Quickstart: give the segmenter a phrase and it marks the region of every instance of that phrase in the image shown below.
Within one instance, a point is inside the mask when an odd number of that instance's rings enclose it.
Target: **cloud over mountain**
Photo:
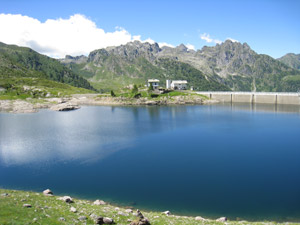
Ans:
[[[136,40],[141,40],[141,35],[131,35],[128,31],[121,27],[116,27],[115,32],[105,32],[102,28],[97,27],[96,23],[85,16],[80,14],[71,15],[68,19],[57,18],[59,19],[49,19],[43,22],[31,17],[21,15],[5,14],[0,14],[0,24],[1,30],[0,41],[9,44],[14,44],[29,47],[43,54],[56,58],[61,58],[67,55],[86,55],[93,50],[110,46],[116,46]],[[144,41],[152,40],[148,38]]]

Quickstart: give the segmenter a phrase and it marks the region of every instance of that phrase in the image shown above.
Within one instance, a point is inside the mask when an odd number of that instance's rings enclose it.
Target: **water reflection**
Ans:
[[[38,164],[45,162],[52,162],[78,160],[82,163],[89,163],[96,162],[109,156],[120,150],[127,149],[131,146],[141,137],[148,134],[155,134],[198,124],[218,123],[224,126],[232,127],[232,117],[235,116],[234,121],[239,121],[238,116],[231,114],[223,114],[219,113],[221,108],[234,111],[241,110],[256,112],[285,112],[300,113],[300,107],[288,105],[246,104],[222,104],[218,105],[198,106],[176,106],[170,107],[162,106],[140,107],[83,107],[82,109],[72,112],[61,113],[45,110],[35,114],[0,114],[0,159],[5,165]],[[213,126],[207,126],[207,133],[210,129],[213,133]]]
[[[180,114],[186,113],[186,107],[155,107],[85,107],[79,110],[73,112],[59,113],[45,110],[35,114],[0,114],[0,152],[1,160],[5,165],[38,164],[45,162],[78,160],[82,163],[89,163],[98,161],[116,152],[127,148],[134,143],[131,142],[140,136],[150,133],[162,132],[165,130],[174,129],[182,124],[179,122],[168,118],[174,118]],[[166,119],[163,124],[160,120],[162,117]]]
[[[225,103],[219,105],[230,106],[231,106],[232,110],[244,110],[258,112],[265,112],[284,113],[296,113],[300,114],[300,106],[296,105],[292,105],[276,104],[254,104],[236,103]]]

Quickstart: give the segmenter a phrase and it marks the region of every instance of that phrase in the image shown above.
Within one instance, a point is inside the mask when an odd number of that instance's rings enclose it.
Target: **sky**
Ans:
[[[61,58],[68,54],[74,56],[88,53],[96,49],[119,45],[136,40],[153,43],[157,42],[161,46],[177,46],[183,43],[190,49],[198,50],[205,46],[214,46],[229,39],[243,43],[248,43],[253,50],[260,54],[267,54],[275,58],[279,58],[287,53],[300,53],[300,0],[230,0],[226,1],[216,0],[212,1],[194,0],[151,0],[100,0],[96,1],[88,0],[80,1],[58,0],[0,0],[0,41],[9,44],[29,47],[43,54],[57,58]]]

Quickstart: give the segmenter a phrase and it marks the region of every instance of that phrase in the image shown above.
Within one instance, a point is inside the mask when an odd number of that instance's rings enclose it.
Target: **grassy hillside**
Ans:
[[[130,211],[126,211],[126,208],[113,206],[109,204],[101,205],[94,205],[93,202],[87,200],[73,199],[74,203],[67,203],[61,200],[59,200],[57,196],[45,196],[41,193],[0,189],[0,224],[95,224],[95,218],[99,216],[112,218],[114,220],[114,224],[130,224],[132,220],[138,223],[139,218],[134,214],[136,210]],[[277,224],[274,222],[258,222],[236,221],[216,222],[218,221],[209,219],[201,220],[200,216],[198,221],[196,217],[176,216],[172,214],[168,216],[160,212],[146,212],[142,211],[143,216],[147,218],[152,225],[165,225],[169,224],[180,225],[187,224],[185,225],[210,224],[269,224]],[[72,206],[77,211],[75,212],[71,211]],[[292,223],[296,225],[298,223]]]
[[[0,43],[0,78],[23,77],[30,77],[41,78],[59,82],[64,83],[71,85],[75,87],[79,87],[89,89],[93,89],[89,83],[83,78],[79,76],[56,60],[38,53],[29,48],[20,47],[13,45],[7,45],[3,43]]]

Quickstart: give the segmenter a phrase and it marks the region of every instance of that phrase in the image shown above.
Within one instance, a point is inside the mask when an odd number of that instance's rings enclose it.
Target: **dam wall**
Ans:
[[[221,102],[228,103],[250,103],[257,104],[255,103],[270,104],[281,104],[296,105],[300,105],[300,93],[286,92],[195,92],[197,93],[208,97],[214,100],[217,100]]]

